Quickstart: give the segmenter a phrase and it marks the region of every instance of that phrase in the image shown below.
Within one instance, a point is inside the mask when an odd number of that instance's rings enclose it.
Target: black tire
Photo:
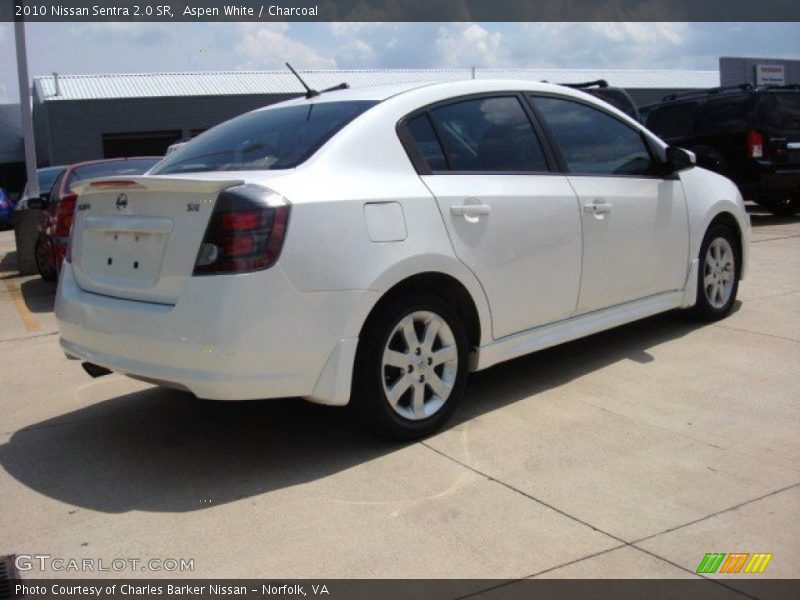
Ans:
[[[696,320],[708,322],[716,321],[726,317],[732,310],[736,300],[741,269],[741,258],[742,254],[738,237],[730,227],[721,223],[710,227],[705,236],[700,249],[699,258],[696,305],[689,310],[689,314]],[[704,282],[706,275],[712,274],[706,264],[706,258],[712,244],[719,238],[724,239],[732,250],[734,257],[732,290],[726,302],[720,306],[715,306],[710,299]]]
[[[788,197],[779,201],[772,200],[762,203],[764,207],[775,215],[778,216],[792,216],[800,212],[800,196],[795,197]]]
[[[464,325],[456,313],[444,301],[432,294],[421,292],[413,292],[390,300],[378,308],[365,325],[359,343],[355,361],[351,399],[351,406],[359,420],[367,429],[382,437],[394,440],[408,440],[421,438],[430,435],[439,429],[449,420],[463,396],[468,372],[468,339]],[[430,312],[444,321],[449,328],[456,347],[457,357],[457,367],[450,394],[438,410],[426,418],[414,419],[406,418],[391,406],[384,389],[384,381],[391,368],[383,365],[384,350],[396,334],[395,329],[406,317],[420,311]],[[433,393],[426,383],[423,387],[426,395]]]
[[[38,238],[35,245],[35,260],[37,269],[42,279],[48,282],[55,282],[57,279],[57,274],[54,268],[47,262],[46,257],[47,248],[42,239]]]

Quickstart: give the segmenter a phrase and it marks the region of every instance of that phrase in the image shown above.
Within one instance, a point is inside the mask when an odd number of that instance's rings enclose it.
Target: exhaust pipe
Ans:
[[[104,367],[88,362],[83,362],[82,366],[84,369],[91,377],[96,378],[110,374],[112,371]]]

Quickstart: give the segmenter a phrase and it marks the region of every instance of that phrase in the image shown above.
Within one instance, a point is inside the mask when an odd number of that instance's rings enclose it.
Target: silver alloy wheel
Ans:
[[[705,257],[703,285],[705,296],[713,308],[720,309],[727,304],[733,291],[735,276],[735,256],[729,241],[721,236],[713,240],[709,246]]]
[[[401,319],[389,336],[383,352],[382,365],[382,378],[385,397],[394,411],[408,420],[420,420],[430,417],[440,410],[451,394],[458,371],[458,352],[454,334],[444,319],[431,311],[416,311]]]

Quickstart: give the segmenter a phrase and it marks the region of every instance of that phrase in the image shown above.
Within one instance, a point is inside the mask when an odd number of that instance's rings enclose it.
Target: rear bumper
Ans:
[[[759,169],[754,179],[739,182],[739,186],[745,199],[759,201],[782,200],[790,196],[800,195],[800,165],[786,165]]]
[[[345,404],[349,396],[350,377],[357,335],[348,330],[354,309],[372,292],[356,291],[301,293],[293,287],[280,268],[250,274],[191,278],[176,305],[166,305],[118,299],[87,292],[78,287],[69,263],[63,263],[55,308],[61,335],[61,344],[66,354],[136,378],[190,391],[201,398],[231,400],[302,396],[327,404]]]

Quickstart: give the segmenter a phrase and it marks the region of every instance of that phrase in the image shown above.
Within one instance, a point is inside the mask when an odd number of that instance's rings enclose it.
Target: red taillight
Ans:
[[[254,210],[239,212],[222,213],[220,216],[220,225],[222,230],[228,232],[237,232],[262,228],[266,225],[264,211],[260,210]]]
[[[247,184],[226,189],[219,195],[204,238],[199,250],[194,270],[195,275],[245,272],[266,269],[276,263],[282,247],[288,221],[290,206],[286,200],[271,190],[255,185]]]
[[[757,131],[750,130],[747,134],[747,153],[750,158],[762,158],[764,155],[764,139],[763,134]]]
[[[56,205],[54,235],[58,237],[65,237],[69,236],[77,198],[76,193],[71,193],[62,197]]]

